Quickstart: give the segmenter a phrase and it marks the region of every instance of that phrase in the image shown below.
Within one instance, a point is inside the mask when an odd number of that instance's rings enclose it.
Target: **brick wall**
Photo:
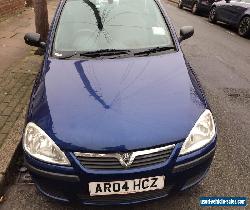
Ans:
[[[25,4],[25,0],[0,0],[0,17],[1,17],[11,14],[15,13],[16,11],[22,8],[24,8]]]

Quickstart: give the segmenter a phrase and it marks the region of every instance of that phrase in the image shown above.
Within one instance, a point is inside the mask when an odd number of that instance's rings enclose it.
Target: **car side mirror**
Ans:
[[[47,48],[46,47],[46,43],[41,41],[41,35],[37,33],[26,33],[24,37],[25,43],[31,46],[39,47],[43,49]]]
[[[182,41],[189,38],[193,36],[194,32],[194,30],[193,26],[184,26],[180,29],[180,33],[179,42],[183,42]]]

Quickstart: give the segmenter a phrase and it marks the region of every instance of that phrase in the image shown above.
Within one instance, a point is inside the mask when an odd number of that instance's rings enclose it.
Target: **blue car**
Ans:
[[[108,0],[104,1],[84,0],[61,0],[52,23],[47,42],[42,42],[39,34],[29,33],[25,35],[25,42],[30,45],[46,49],[43,65],[34,84],[27,115],[27,122],[22,141],[26,165],[38,190],[48,197],[62,201],[93,205],[114,205],[138,203],[164,197],[173,192],[189,188],[202,180],[209,170],[215,152],[217,133],[213,116],[198,82],[180,47],[180,42],[192,36],[194,32],[193,26],[182,27],[178,38],[163,7],[158,0]]]

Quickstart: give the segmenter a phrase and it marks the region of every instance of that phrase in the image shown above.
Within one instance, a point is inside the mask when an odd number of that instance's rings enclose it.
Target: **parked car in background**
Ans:
[[[191,9],[192,13],[195,14],[196,14],[202,11],[208,13],[211,6],[215,1],[218,1],[216,0],[179,0],[178,6],[181,10],[184,7]]]
[[[222,1],[214,3],[211,8],[209,14],[209,21],[213,23],[215,23],[218,21],[220,21],[230,25],[238,29],[238,34],[241,36],[245,37],[249,37],[250,35],[250,0],[235,0],[229,1],[231,0],[225,0],[227,1]]]
[[[23,142],[25,162],[38,189],[47,196],[62,201],[76,201],[86,204],[104,205],[136,203],[163,197],[173,191],[186,189],[200,182],[208,172],[215,152],[217,135],[214,119],[200,86],[180,47],[180,42],[192,36],[194,32],[193,26],[182,27],[178,38],[166,13],[158,0],[133,0],[105,1],[83,0],[62,0],[56,12],[47,43],[42,43],[39,34],[30,33],[25,36],[25,42],[30,45],[46,48],[43,66],[36,80],[29,105]]]

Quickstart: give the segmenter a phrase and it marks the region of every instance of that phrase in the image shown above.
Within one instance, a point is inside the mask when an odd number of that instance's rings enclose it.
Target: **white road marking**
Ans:
[[[215,56],[217,59],[223,63],[225,63],[225,61],[223,60],[224,59],[219,56]]]

